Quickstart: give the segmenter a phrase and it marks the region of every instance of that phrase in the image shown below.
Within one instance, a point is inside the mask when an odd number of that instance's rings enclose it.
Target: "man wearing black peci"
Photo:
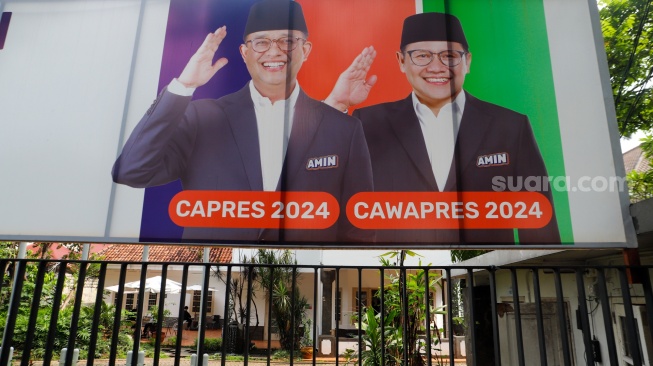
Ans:
[[[375,192],[493,192],[496,188],[493,178],[504,177],[523,179],[530,177],[545,179],[548,175],[527,116],[478,99],[463,89],[465,77],[470,71],[472,56],[461,23],[455,16],[441,13],[423,13],[410,16],[404,20],[400,48],[396,55],[399,66],[413,90],[407,98],[355,110],[353,115],[362,121],[371,158]],[[381,229],[377,231],[377,241],[405,243],[421,242],[510,244],[516,242],[512,229],[470,229],[450,230]],[[376,76],[366,77],[376,52],[370,47],[365,49],[339,78],[326,103],[343,111],[365,100],[376,80]],[[561,243],[555,213],[547,225],[539,229],[518,229],[518,241],[523,244],[552,244]],[[542,191],[547,199],[553,204],[550,191]]]

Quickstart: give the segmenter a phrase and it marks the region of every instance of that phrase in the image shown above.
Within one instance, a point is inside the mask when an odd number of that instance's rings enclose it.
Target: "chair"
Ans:
[[[166,330],[166,334],[169,334],[170,332],[175,330],[175,326],[177,325],[178,319],[177,317],[165,317],[162,326]]]
[[[206,329],[216,329],[215,326],[213,318],[213,316],[206,316],[205,319]]]
[[[221,316],[219,315],[213,315],[212,324],[213,329],[221,329]]]

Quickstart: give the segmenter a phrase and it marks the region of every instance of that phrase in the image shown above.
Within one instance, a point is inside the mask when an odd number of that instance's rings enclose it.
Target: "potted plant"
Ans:
[[[312,322],[310,318],[305,318],[303,325],[303,333],[300,342],[300,352],[303,359],[312,359],[313,357],[314,350],[312,336],[311,338]]]

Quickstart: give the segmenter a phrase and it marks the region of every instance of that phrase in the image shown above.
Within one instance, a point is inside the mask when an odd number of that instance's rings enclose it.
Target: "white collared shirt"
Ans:
[[[419,121],[431,165],[439,190],[443,191],[446,184],[452,163],[456,140],[463,114],[465,103],[465,94],[462,90],[452,103],[448,103],[441,108],[437,117],[429,107],[421,103],[413,90],[412,97],[413,106]]]
[[[263,183],[263,189],[266,191],[275,191],[277,187],[281,173],[291,131],[296,102],[298,97],[300,88],[298,82],[288,99],[272,103],[269,98],[262,96],[254,86],[251,80],[249,86],[250,92],[254,105],[257,123],[261,168]]]
[[[257,126],[263,187],[264,191],[275,191],[279,181],[292,128],[293,119],[300,88],[298,82],[288,99],[272,103],[269,98],[262,96],[250,80],[249,88],[255,111]],[[185,88],[176,78],[168,86],[168,92],[183,96],[191,96],[196,88]]]

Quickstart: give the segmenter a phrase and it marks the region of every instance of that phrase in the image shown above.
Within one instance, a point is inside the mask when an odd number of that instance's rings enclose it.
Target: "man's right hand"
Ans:
[[[207,83],[221,68],[225,66],[228,62],[226,58],[220,58],[213,64],[213,59],[220,44],[227,34],[226,30],[226,26],[222,26],[213,33],[208,34],[204,41],[194,55],[193,55],[177,80],[187,88],[197,88]]]
[[[376,55],[373,45],[365,48],[354,60],[350,66],[340,75],[333,89],[324,102],[325,103],[339,110],[343,111],[366,100],[371,89],[377,81],[376,75],[372,75],[367,79],[367,74]]]

